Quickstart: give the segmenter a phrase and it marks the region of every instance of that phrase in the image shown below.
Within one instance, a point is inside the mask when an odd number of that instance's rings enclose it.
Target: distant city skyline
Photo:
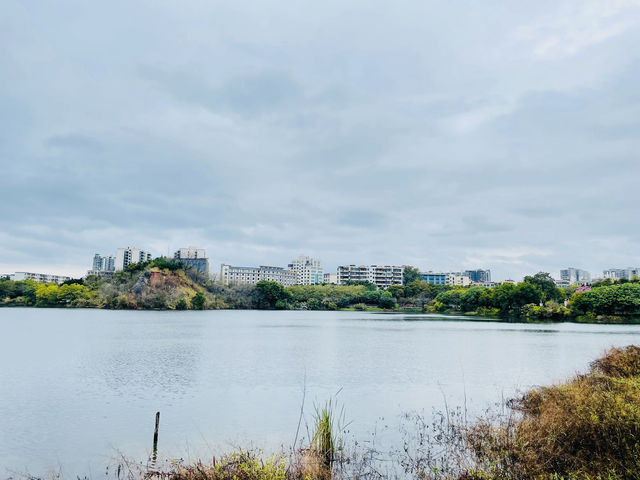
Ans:
[[[574,266],[591,272],[640,265],[640,225],[635,197],[640,176],[640,102],[637,85],[640,74],[640,3],[636,2],[400,2],[270,2],[268,9],[244,2],[133,3],[116,1],[73,4],[64,9],[56,2],[4,2],[0,19],[0,184],[5,208],[0,209],[0,271],[43,271],[78,276],[87,270],[87,256],[130,243],[160,255],[193,243],[207,250],[214,271],[221,262],[233,265],[287,264],[299,253],[322,259],[325,272],[349,263],[408,264],[431,270],[490,268],[494,279],[521,279],[525,274]]]
[[[162,256],[176,259],[181,256],[194,259],[200,257],[206,260],[207,267],[201,269],[207,271],[215,277],[220,276],[220,267],[235,265],[245,265],[241,268],[252,268],[266,265],[281,268],[285,270],[292,269],[292,262],[313,261],[319,267],[319,271],[336,274],[340,266],[351,265],[370,267],[371,266],[385,266],[402,265],[415,267],[422,273],[445,273],[457,275],[467,275],[472,281],[481,282],[512,280],[519,281],[528,275],[532,275],[541,271],[548,272],[555,280],[568,280],[572,283],[601,278],[630,278],[640,275],[640,267],[628,266],[622,267],[617,265],[593,271],[564,265],[550,270],[540,270],[524,272],[520,277],[496,277],[495,273],[490,265],[477,265],[472,268],[456,268],[451,266],[440,268],[435,268],[396,262],[384,263],[380,262],[360,263],[347,262],[331,267],[323,267],[324,263],[322,259],[300,253],[291,261],[292,255],[288,255],[289,261],[281,263],[264,261],[253,263],[245,261],[233,262],[220,262],[205,253],[209,250],[192,246],[187,248],[181,247],[173,250],[170,246],[166,250],[170,254],[140,249],[135,247],[117,248],[115,256],[94,254],[87,263],[89,268],[80,268],[65,271],[42,268],[19,268],[12,271],[6,269],[0,270],[0,274],[7,275],[16,272],[29,271],[54,275],[64,275],[79,278],[85,276],[89,270],[96,270],[96,262],[104,262],[108,259],[115,260],[118,254],[122,254],[130,249],[136,254],[143,255],[149,259]],[[120,266],[113,269],[121,269],[124,265]]]

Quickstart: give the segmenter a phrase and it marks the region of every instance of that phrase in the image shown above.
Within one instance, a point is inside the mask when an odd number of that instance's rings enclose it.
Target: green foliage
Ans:
[[[253,452],[239,451],[214,460],[209,466],[200,462],[187,466],[177,464],[174,469],[161,477],[171,480],[287,480],[287,465],[285,459],[275,456],[264,460],[260,458]]]
[[[396,299],[404,297],[405,293],[405,288],[401,285],[392,285],[387,288],[387,292],[388,292]]]
[[[368,281],[362,281],[348,280],[346,283],[347,286],[362,286],[366,288],[368,290],[376,290],[377,286],[375,284]]]
[[[624,283],[598,287],[585,292],[577,292],[571,297],[569,306],[571,314],[576,316],[589,314],[598,315],[625,315],[629,316],[640,315],[640,284],[636,283]]]
[[[414,267],[410,266],[405,266],[403,270],[403,285],[406,285],[420,279],[420,273],[418,269]]]
[[[358,303],[353,306],[354,309],[360,311],[364,311],[368,308],[367,307],[364,303]]]
[[[377,304],[380,293],[375,290],[368,290],[366,286],[362,285],[335,285],[328,284],[324,285],[297,285],[285,288],[294,306],[312,309],[325,309],[329,310],[339,308],[346,308],[356,303],[363,302],[366,300],[373,304]]]
[[[422,280],[416,280],[409,283],[404,287],[405,298],[409,298],[421,296],[429,300],[436,298],[438,294],[451,289],[452,287],[448,285],[437,285],[428,283]]]
[[[536,286],[541,293],[541,300],[544,302],[550,301],[561,302],[565,299],[564,291],[558,288],[555,284],[555,282],[548,272],[540,272],[532,276],[527,276],[524,278],[524,282]]]
[[[127,266],[123,271],[123,272],[128,273],[135,273],[144,271],[146,268],[152,262],[140,262],[136,263],[132,263]],[[116,276],[117,274],[119,272],[116,272]]]
[[[82,307],[95,306],[96,293],[91,291],[87,286],[76,283],[58,285],[54,283],[42,284],[40,283],[35,285],[35,306],[42,307],[55,307],[78,306]]]
[[[287,310],[291,308],[290,303],[289,305],[288,301],[282,299],[278,299],[273,307],[277,310]]]
[[[531,304],[538,304],[542,302],[543,295],[539,288],[535,285],[525,282],[521,282],[516,285],[511,297],[511,302],[510,309],[519,313],[519,311],[524,305]]]
[[[184,298],[180,298],[176,303],[175,305],[175,309],[178,310],[186,310],[188,309],[188,305],[185,299]]]
[[[548,302],[545,306],[540,306],[533,304],[528,304],[522,307],[521,313],[522,318],[528,321],[563,321],[567,319],[569,314],[569,309],[561,305],[554,302]]]
[[[290,299],[290,295],[280,283],[272,281],[260,280],[256,285],[256,289],[261,296],[261,308],[276,308],[277,303],[280,308]]]
[[[464,290],[461,294],[459,298],[460,310],[463,312],[468,312],[475,311],[483,307],[489,307],[492,305],[491,300],[491,289],[484,287],[472,287]]]
[[[456,288],[449,290],[443,292],[437,295],[436,301],[441,303],[445,305],[446,307],[451,309],[460,310],[461,304],[461,300],[462,296],[465,292],[464,288],[456,287]]]
[[[191,302],[191,308],[195,310],[204,310],[205,308],[206,302],[206,298],[203,292],[198,292],[192,297]]]
[[[156,267],[160,269],[166,269],[170,271],[184,270],[185,266],[181,263],[175,260],[162,257],[159,257],[146,264],[150,267]],[[143,264],[135,264],[138,265],[145,265]]]
[[[329,400],[321,409],[316,408],[311,445],[312,450],[323,462],[325,466],[329,470],[336,456],[336,452],[341,445],[341,439],[339,435],[343,427],[341,424],[344,416],[342,411],[338,414],[334,409],[333,400]]]
[[[380,308],[387,309],[394,309],[398,306],[392,294],[387,291],[384,291],[380,296],[378,301],[378,305]]]

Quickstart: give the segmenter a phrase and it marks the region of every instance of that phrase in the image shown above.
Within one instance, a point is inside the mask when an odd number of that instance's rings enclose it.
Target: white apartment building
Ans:
[[[588,271],[572,267],[568,267],[568,268],[560,270],[560,279],[563,280],[568,281],[570,284],[584,282],[591,282],[591,275]]]
[[[30,279],[40,283],[55,283],[60,284],[68,280],[71,280],[71,277],[67,276],[63,276],[51,274],[36,273],[28,272],[16,272],[16,273],[9,275],[9,279],[14,281],[18,281]]]
[[[209,275],[209,259],[207,258],[205,249],[197,248],[193,246],[189,246],[188,248],[179,248],[174,254],[174,259],[184,265],[193,267],[200,272]]]
[[[116,271],[126,269],[130,264],[146,262],[151,260],[152,256],[149,252],[130,246],[126,248],[118,248],[116,252],[114,266]]]
[[[205,249],[201,249],[194,246],[190,246],[186,248],[181,248],[177,250],[174,254],[174,259],[191,259],[206,258],[206,253]]]
[[[613,280],[624,279],[630,280],[636,277],[640,277],[640,267],[629,267],[625,269],[616,269],[614,268],[603,271],[604,278],[608,278]]]
[[[320,260],[301,255],[296,259],[292,260],[288,265],[288,269],[294,271],[296,274],[296,284],[309,285],[322,284],[324,280],[323,273],[323,268]]]
[[[281,284],[284,286],[291,286],[296,284],[296,274],[294,271],[285,269],[281,267],[268,266],[248,267],[234,266],[221,264],[220,280],[223,284],[230,285],[246,285],[255,284],[262,280],[273,281]]]
[[[338,284],[338,280],[337,273],[324,273],[323,276],[323,283],[328,284]]]
[[[386,288],[392,285],[402,285],[403,281],[403,266],[393,266],[371,265],[367,266],[361,265],[344,265],[338,267],[337,274],[337,284],[343,285],[350,281],[355,282],[369,282],[374,284],[380,288]]]
[[[450,272],[446,273],[445,282],[447,285],[458,286],[464,286],[462,287],[470,286],[472,282],[470,276],[463,272]]]

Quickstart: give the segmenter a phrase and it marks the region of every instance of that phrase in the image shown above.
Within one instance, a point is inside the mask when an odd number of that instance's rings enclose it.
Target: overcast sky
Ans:
[[[0,273],[26,270],[81,275],[90,267],[93,253],[110,254],[129,244],[160,254],[190,245],[206,248],[215,271],[220,263],[284,265],[299,253],[319,257],[330,272],[339,264],[413,264],[424,270],[492,269],[494,279],[515,278],[542,270],[557,276],[560,268],[574,265],[601,275],[603,268],[640,265],[640,1],[433,2],[417,1],[162,2],[61,2],[4,0],[0,8]]]

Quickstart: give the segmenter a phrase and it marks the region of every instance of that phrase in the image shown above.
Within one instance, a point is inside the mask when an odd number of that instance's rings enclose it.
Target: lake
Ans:
[[[202,311],[168,312],[6,308],[0,310],[0,478],[24,472],[39,476],[55,470],[67,477],[76,475],[103,476],[106,466],[121,453],[140,461],[147,459],[152,446],[155,411],[160,411],[159,456],[189,459],[208,458],[236,447],[263,447],[268,451],[293,442],[303,400],[306,421],[310,423],[314,409],[333,396],[343,408],[350,434],[364,442],[376,431],[392,443],[402,412],[443,409],[445,398],[449,406],[467,404],[471,412],[480,412],[486,407],[531,386],[559,381],[583,370],[609,347],[640,343],[640,326],[618,325],[539,324],[533,325],[474,320],[462,317],[351,312],[271,311]]]

